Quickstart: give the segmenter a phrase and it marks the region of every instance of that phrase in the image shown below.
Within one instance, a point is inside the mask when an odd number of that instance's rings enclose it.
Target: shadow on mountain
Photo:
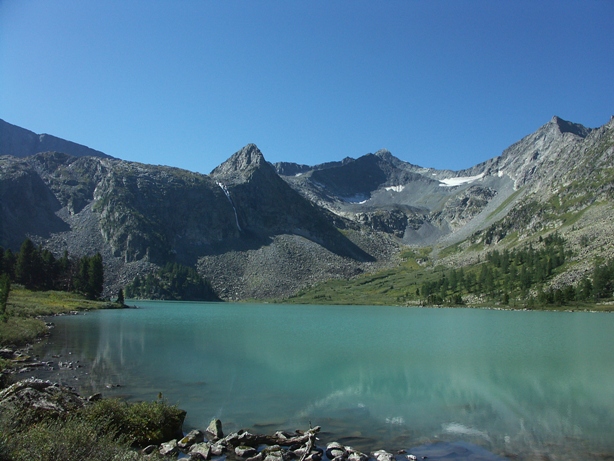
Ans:
[[[9,176],[0,181],[0,244],[7,248],[18,249],[25,238],[30,235],[36,235],[48,239],[52,234],[70,230],[70,226],[59,217],[55,213],[63,207],[50,189],[36,173],[30,170],[23,170],[20,174]]]

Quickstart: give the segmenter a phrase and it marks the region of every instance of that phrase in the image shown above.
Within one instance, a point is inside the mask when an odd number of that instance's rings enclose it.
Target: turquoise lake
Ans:
[[[205,428],[213,417],[221,419],[226,433],[243,428],[262,433],[309,428],[309,423],[322,426],[322,442],[336,440],[368,452],[380,448],[395,450],[438,441],[468,441],[500,455],[530,460],[547,453],[554,459],[576,459],[614,455],[614,314],[385,307],[161,302],[135,302],[139,309],[108,310],[51,319],[56,323],[49,340],[37,346],[40,358],[54,361],[54,371],[39,370],[36,375],[76,387],[84,394],[102,392],[104,396],[120,396],[133,400],[155,400],[161,392],[166,400],[188,411],[184,429]],[[58,362],[72,362],[72,368],[60,367]]]

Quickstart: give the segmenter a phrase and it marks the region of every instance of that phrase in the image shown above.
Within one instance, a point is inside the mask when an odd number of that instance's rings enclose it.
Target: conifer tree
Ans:
[[[15,278],[17,282],[22,284],[27,288],[32,288],[34,284],[35,260],[35,256],[36,249],[32,241],[28,237],[22,244],[15,265]]]
[[[7,322],[8,316],[7,318],[6,310],[11,284],[10,278],[7,273],[0,276],[0,321]]]
[[[102,256],[98,252],[96,255],[89,259],[87,289],[86,294],[89,299],[97,299],[101,297],[103,291],[104,281],[104,273]]]

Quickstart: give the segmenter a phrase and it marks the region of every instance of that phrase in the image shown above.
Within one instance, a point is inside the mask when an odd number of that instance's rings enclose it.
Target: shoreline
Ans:
[[[149,428],[153,423],[157,435],[155,440],[145,437],[132,447],[146,460],[158,454],[165,459],[186,455],[192,460],[209,460],[282,461],[291,459],[301,461],[321,461],[325,458],[334,461],[411,461],[429,459],[434,461],[476,459],[483,461],[505,461],[510,458],[497,455],[480,446],[464,441],[427,443],[394,451],[382,449],[372,449],[366,453],[336,441],[323,444],[317,436],[322,427],[309,425],[309,429],[290,432],[278,430],[271,434],[252,433],[243,429],[224,435],[222,423],[219,419],[214,418],[206,429],[194,429],[187,433],[182,429],[187,411],[163,403],[170,411],[163,420],[141,420]],[[34,419],[39,421],[64,420],[67,414],[87,421],[87,413],[83,414],[82,409],[94,405],[104,405],[112,400],[106,399],[99,393],[84,397],[72,387],[34,378],[27,378],[0,390],[0,408],[11,413],[19,419]],[[139,428],[133,428],[128,433],[120,431],[114,435],[119,440],[124,436],[133,436],[135,430],[142,433]],[[138,404],[127,404],[127,408],[138,406]],[[155,402],[146,404],[156,406]],[[107,431],[114,429],[110,426]]]

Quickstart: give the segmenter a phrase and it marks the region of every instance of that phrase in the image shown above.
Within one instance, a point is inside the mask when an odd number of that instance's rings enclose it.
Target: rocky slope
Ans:
[[[466,249],[477,243],[487,247],[503,241],[513,244],[541,232],[563,228],[580,250],[580,240],[592,251],[577,251],[588,261],[598,249],[609,251],[608,235],[614,235],[609,216],[612,206],[613,121],[594,130],[556,118],[505,150],[501,155],[465,171],[433,170],[406,163],[384,150],[358,158],[312,166],[287,163],[269,164],[255,145],[245,146],[207,176],[174,168],[140,164],[92,154],[67,155],[73,143],[61,140],[52,151],[27,156],[26,141],[36,135],[1,121],[2,149],[15,153],[0,157],[0,245],[17,249],[26,236],[61,253],[66,249],[75,256],[101,251],[107,267],[107,293],[112,293],[139,275],[171,260],[197,267],[224,299],[269,298],[289,295],[300,289],[331,277],[345,278],[395,265],[402,245],[445,247],[455,243]],[[476,256],[472,252],[450,255],[445,264],[465,264]],[[39,136],[34,152],[45,145]],[[584,270],[578,262],[576,272]]]
[[[348,228],[343,220],[316,206],[291,189],[265,160],[256,146],[250,145],[239,151],[210,175],[202,175],[174,168],[146,165],[99,157],[75,157],[56,152],[42,153],[22,159],[8,156],[0,157],[0,235],[3,246],[17,249],[26,236],[60,254],[67,249],[71,255],[91,254],[98,251],[104,256],[107,272],[107,293],[114,293],[133,278],[169,261],[196,266],[222,296],[232,299],[286,295],[305,285],[331,277],[346,277],[372,267],[387,265],[399,245],[390,238],[363,239],[360,227]]]

